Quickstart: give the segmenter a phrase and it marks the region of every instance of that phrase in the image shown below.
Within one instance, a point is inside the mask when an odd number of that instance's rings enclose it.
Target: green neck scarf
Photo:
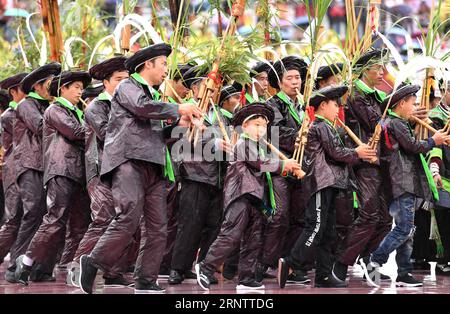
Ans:
[[[439,202],[439,194],[435,183],[433,179],[433,177],[426,161],[425,158],[421,152],[419,155],[423,170],[424,170],[427,180],[427,182],[435,200]],[[407,122],[406,124],[407,124],[410,134],[410,136],[414,137],[414,133],[409,124],[407,120],[401,117],[390,109],[388,109],[388,114],[389,116],[398,118],[403,120]]]
[[[340,143],[344,148],[345,146],[340,136],[333,123],[329,120],[322,116],[318,114],[315,114],[315,116],[317,119],[325,121],[328,125],[330,125],[333,131],[334,131],[338,138]]]
[[[141,84],[148,87],[153,96],[154,100],[159,100],[161,99],[161,95],[158,91],[148,84],[148,83],[139,73],[135,72],[136,73],[131,74],[131,78],[132,77]]]
[[[56,99],[56,103],[70,110],[75,112],[78,119],[80,123],[83,123],[84,121],[84,116],[83,111],[78,108],[72,104],[66,99],[62,97],[57,97]]]
[[[366,85],[362,80],[359,79],[355,81],[355,86],[360,90],[366,94],[374,94],[376,99],[381,103],[382,102],[387,98],[386,93],[383,92],[375,88],[376,89],[373,89]]]
[[[27,95],[30,97],[40,100],[47,100],[45,99],[35,92],[31,92]]]
[[[9,102],[9,107],[13,109],[13,110],[17,110],[16,109],[18,105],[18,103],[14,101],[10,101],[12,102]]]
[[[294,105],[289,97],[282,91],[280,91],[277,95],[288,107],[290,114],[297,123],[299,125],[301,125],[302,121],[298,113],[295,109]]]
[[[227,109],[221,108],[220,110],[223,115],[229,119],[232,119],[233,118],[233,114],[226,110]]]
[[[97,98],[98,98],[98,100],[106,101],[110,101],[110,99],[106,93],[107,92],[103,92],[99,94]]]
[[[276,204],[274,192],[272,179],[271,174],[270,172],[265,172],[266,178],[268,184],[269,192],[270,208],[265,207],[263,210],[265,214],[274,215],[276,212]],[[258,142],[251,138],[248,134],[242,132],[241,137],[242,138],[248,139],[256,143],[256,142]],[[265,152],[260,146],[259,150],[259,154],[261,158],[265,158]]]
[[[254,100],[252,96],[248,93],[246,93],[245,96],[246,99],[250,104],[254,102]]]

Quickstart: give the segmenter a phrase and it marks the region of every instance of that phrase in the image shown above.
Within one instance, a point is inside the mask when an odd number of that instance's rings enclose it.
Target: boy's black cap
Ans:
[[[317,109],[321,102],[324,101],[338,99],[342,97],[348,90],[348,86],[342,85],[338,85],[340,86],[328,86],[314,92],[311,97],[309,101],[309,105],[315,107],[313,108]]]
[[[116,71],[126,71],[125,65],[126,57],[122,56],[118,56],[106,60],[93,66],[89,69],[89,74],[93,79],[102,81]]]
[[[61,63],[53,62],[42,66],[34,70],[22,79],[22,89],[25,94],[29,94],[32,90],[33,85],[50,77],[59,75],[61,72]]]
[[[256,102],[249,105],[244,106],[233,114],[232,125],[235,127],[242,125],[245,119],[252,115],[261,115],[267,118],[269,126],[273,122],[274,118],[274,111],[272,107],[265,104],[261,102]]]
[[[13,88],[21,85],[22,80],[29,74],[27,73],[20,73],[9,77],[5,79],[0,82],[0,88],[3,89],[8,90],[11,88]]]
[[[415,95],[420,89],[420,85],[414,85],[406,83],[401,83],[397,89],[394,93],[389,94],[383,102],[383,106],[386,106],[389,102],[390,100],[390,107],[393,108],[397,105],[399,101],[406,97],[411,95]]]
[[[80,81],[83,83],[83,88],[85,88],[91,83],[91,78],[88,72],[84,71],[64,71],[60,75],[53,78],[50,85],[50,95],[55,97],[59,96],[59,89],[64,86],[73,82]]]

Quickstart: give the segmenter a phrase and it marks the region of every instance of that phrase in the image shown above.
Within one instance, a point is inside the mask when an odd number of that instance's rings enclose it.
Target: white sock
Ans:
[[[23,263],[28,266],[32,266],[33,264],[33,260],[29,258],[29,257],[25,255],[23,259]]]

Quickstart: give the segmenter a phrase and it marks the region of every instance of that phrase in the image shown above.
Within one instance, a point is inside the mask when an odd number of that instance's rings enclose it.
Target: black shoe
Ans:
[[[125,278],[122,276],[114,278],[103,278],[105,279],[104,286],[110,288],[117,288],[130,287],[134,287],[135,284],[133,280],[129,280]]]
[[[8,269],[7,269],[5,273],[5,280],[10,283],[17,283],[15,273],[16,272]]]
[[[285,259],[284,258],[280,258],[278,264],[278,271],[277,280],[280,288],[284,288],[289,275],[289,267]]]
[[[262,282],[266,273],[268,269],[268,266],[265,265],[260,263],[257,263],[256,267],[255,278],[257,282]]]
[[[223,272],[222,273],[223,278],[227,280],[233,280],[234,276],[235,278],[236,272],[237,271],[228,268],[224,268]]]
[[[255,281],[257,280],[248,280],[250,281],[245,281],[241,282],[236,286],[236,290],[261,290],[265,289],[265,286],[260,282]]]
[[[170,274],[170,269],[164,266],[165,267],[160,267],[159,274],[159,276],[169,276]]]
[[[345,281],[340,280],[335,278],[335,277],[330,274],[330,275],[324,278],[317,278],[316,277],[314,286],[318,288],[342,288],[347,286],[345,282]]]
[[[195,265],[195,269],[197,277],[197,281],[200,286],[203,290],[209,291],[210,285],[209,277],[211,277],[202,270],[202,265],[201,263]]]
[[[30,274],[30,280],[33,282],[54,282],[56,281],[56,277],[52,276],[52,274],[42,274],[42,273],[37,276],[33,278],[32,277]]]
[[[218,284],[218,280],[214,275],[210,275],[208,278],[208,279],[210,283],[210,285],[214,285]]]
[[[286,283],[289,284],[306,284],[311,282],[311,280],[307,277],[305,272],[301,270],[295,270],[295,271],[288,275],[288,277]]]
[[[169,285],[175,285],[183,283],[184,277],[182,273],[176,270],[171,270],[170,273],[168,281]]]
[[[396,282],[396,286],[399,287],[419,287],[423,286],[423,282],[420,281],[416,279],[409,273],[407,275],[399,276],[397,277]]]
[[[135,293],[164,293],[165,291],[165,289],[160,286],[155,282],[151,283],[139,281],[136,281],[135,286]]]
[[[332,273],[333,276],[337,279],[343,281],[346,279],[348,270],[348,266],[338,261],[336,261],[333,266]]]
[[[25,255],[20,255],[18,258],[17,256],[16,263],[15,278],[18,283],[24,286],[28,286],[28,281],[32,270],[32,266],[25,265],[23,262],[23,259]]]
[[[184,275],[184,279],[195,279],[197,278],[196,274],[192,271],[190,270],[186,270],[188,271],[185,271]]]
[[[93,288],[97,272],[97,268],[91,263],[89,255],[82,255],[80,258],[80,280],[79,280],[82,291],[86,293],[91,294],[93,293]]]

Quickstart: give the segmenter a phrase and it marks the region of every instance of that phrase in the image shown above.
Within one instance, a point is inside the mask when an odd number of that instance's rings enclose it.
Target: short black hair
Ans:
[[[9,94],[12,98],[11,90],[15,90],[16,92],[20,91],[18,90],[22,88],[18,85],[17,86],[11,87],[8,91]]]

